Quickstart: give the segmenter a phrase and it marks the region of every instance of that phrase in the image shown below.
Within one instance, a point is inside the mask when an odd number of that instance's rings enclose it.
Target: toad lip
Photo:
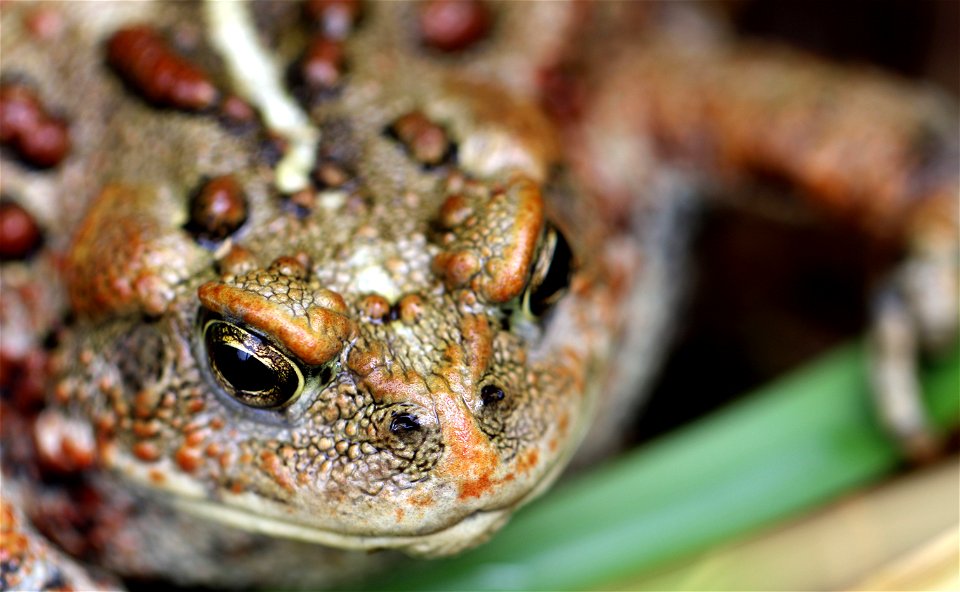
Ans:
[[[480,509],[451,524],[432,531],[379,535],[352,534],[295,521],[292,517],[278,517],[275,509],[267,507],[261,498],[214,501],[181,492],[171,492],[170,504],[178,509],[196,516],[247,531],[345,549],[358,550],[397,549],[412,555],[435,557],[454,554],[481,543],[503,526],[516,509],[538,497],[549,488],[566,466],[566,459],[560,457],[547,470],[540,480],[525,493],[504,506]]]
[[[433,556],[451,554],[485,539],[485,535],[498,529],[510,517],[513,507],[478,511],[447,527],[439,530],[422,534],[385,536],[348,534],[303,524],[244,508],[239,508],[201,499],[178,497],[171,502],[176,508],[202,518],[215,521],[247,531],[278,537],[352,550],[398,549],[414,555]]]

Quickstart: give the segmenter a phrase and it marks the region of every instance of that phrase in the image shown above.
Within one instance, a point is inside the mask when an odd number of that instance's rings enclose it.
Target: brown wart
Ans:
[[[429,119],[419,111],[411,111],[394,121],[390,129],[415,159],[425,165],[431,166],[438,165],[452,154],[452,145],[444,129]]]
[[[205,72],[175,52],[160,33],[148,25],[135,25],[118,30],[109,40],[107,46],[107,61],[130,86],[150,102],[160,106],[166,106],[188,111],[202,110],[213,105],[219,99],[219,92]]]
[[[3,83],[0,87],[0,143],[11,147],[22,160],[36,167],[47,168],[58,165],[69,153],[71,145],[69,129],[65,121],[49,113],[33,89],[22,83]]]
[[[192,197],[190,204],[190,219],[186,227],[188,231],[199,237],[211,240],[221,240],[232,234],[246,221],[248,214],[247,198],[238,181],[231,175],[222,175],[206,181]]]
[[[311,39],[301,58],[295,66],[300,81],[306,86],[308,91],[315,92],[336,87],[341,81],[344,75],[345,65],[345,60],[343,44],[339,41],[322,37],[316,37]]]
[[[430,0],[419,5],[418,23],[421,42],[427,47],[446,52],[458,52],[469,48],[485,38],[493,25],[493,18],[489,8],[482,0]]]
[[[33,216],[19,204],[4,197],[0,197],[0,261],[23,259],[34,253],[43,241],[43,234],[38,224]]]

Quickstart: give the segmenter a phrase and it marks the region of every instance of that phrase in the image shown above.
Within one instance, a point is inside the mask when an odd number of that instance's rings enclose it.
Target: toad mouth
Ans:
[[[501,506],[479,509],[450,524],[431,531],[380,535],[341,532],[277,515],[276,509],[263,500],[248,494],[243,499],[213,500],[182,490],[168,490],[168,502],[175,508],[194,516],[241,530],[279,538],[297,540],[342,549],[364,551],[394,549],[416,556],[434,557],[452,555],[482,542],[504,525],[516,509],[538,497],[549,488],[566,466],[565,459],[559,458],[529,491]]]
[[[397,549],[412,555],[437,556],[453,554],[466,547],[472,546],[472,542],[485,540],[487,534],[495,531],[506,522],[513,511],[513,507],[477,511],[449,526],[428,533],[405,535],[366,535],[341,533],[315,526],[298,523],[273,516],[212,501],[176,496],[171,503],[178,509],[201,518],[214,521],[246,531],[267,535],[272,537],[296,540],[347,550],[368,551],[387,549]]]

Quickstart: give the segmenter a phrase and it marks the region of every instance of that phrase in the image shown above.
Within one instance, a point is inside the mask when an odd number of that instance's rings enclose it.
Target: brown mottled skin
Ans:
[[[721,42],[679,53],[662,49],[687,34],[668,14],[692,8],[494,2],[461,12],[411,3],[255,3],[259,41],[316,133],[306,187],[283,191],[278,164],[295,148],[243,88],[213,40],[211,20],[201,3],[3,4],[3,78],[33,87],[45,110],[68,122],[70,150],[59,165],[37,168],[11,144],[3,150],[3,195],[20,203],[45,230],[43,251],[4,261],[1,358],[22,374],[32,353],[55,347],[30,377],[43,380],[44,401],[23,402],[26,381],[5,381],[5,414],[21,418],[4,426],[5,488],[47,535],[75,556],[125,575],[225,586],[330,584],[397,559],[396,553],[360,554],[351,550],[394,549],[427,556],[450,554],[487,540],[515,510],[551,485],[589,431],[588,454],[605,448],[659,357],[675,292],[684,197],[700,182],[739,183],[756,167],[782,174],[828,211],[869,215],[867,230],[938,248],[956,237],[956,172],[940,166],[952,154],[950,105],[877,74],[854,86],[893,105],[877,149],[886,173],[878,193],[813,154],[825,145],[848,151],[845,137],[808,138],[786,121],[817,121],[803,109],[805,97],[769,97],[723,80],[738,75],[719,57],[715,78],[682,78],[683,67],[700,68]],[[791,153],[738,113],[764,108],[801,136]],[[571,247],[572,272],[538,314],[532,312],[558,255],[563,236]],[[787,76],[808,72],[842,89],[830,66],[778,57]],[[640,22],[648,38],[615,61],[604,56]],[[919,163],[907,138],[927,131],[929,158]],[[231,370],[237,356],[257,358],[261,374]],[[32,487],[39,475],[65,476],[62,486]],[[686,66],[657,68],[657,53]],[[440,19],[459,19],[445,35]],[[10,577],[34,577],[15,565]],[[694,163],[703,175],[679,174]]]

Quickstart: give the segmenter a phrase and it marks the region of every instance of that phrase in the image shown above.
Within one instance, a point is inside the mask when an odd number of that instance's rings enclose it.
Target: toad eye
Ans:
[[[233,323],[223,320],[211,320],[204,325],[203,338],[212,374],[227,393],[242,404],[259,409],[276,409],[292,403],[303,390],[305,381],[302,371],[290,358],[258,336]]]
[[[415,431],[420,429],[420,424],[416,416],[408,413],[398,413],[393,416],[390,425],[390,431],[395,434],[401,434]]]
[[[568,290],[573,269],[574,259],[572,251],[563,234],[554,226],[548,225],[545,232],[541,249],[529,282],[523,297],[523,309],[530,316],[539,317],[546,313]]]

